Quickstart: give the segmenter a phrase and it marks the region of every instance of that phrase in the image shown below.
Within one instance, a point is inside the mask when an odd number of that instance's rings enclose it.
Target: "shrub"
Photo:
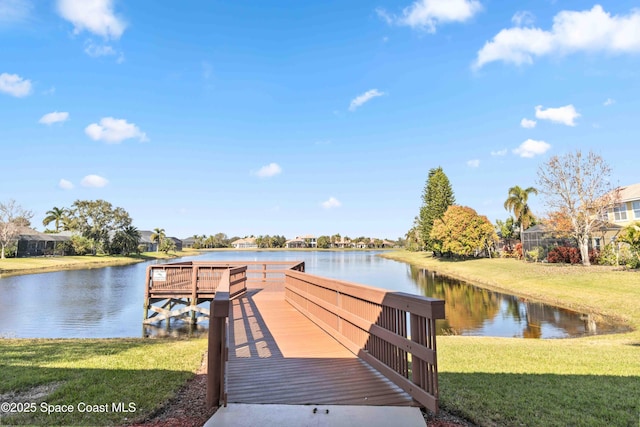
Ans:
[[[558,246],[550,250],[547,256],[547,261],[550,263],[562,263],[577,264],[581,263],[581,259],[579,250],[577,248],[564,246]]]
[[[535,262],[537,262],[542,261],[545,257],[545,250],[543,247],[537,246],[528,251],[527,252],[527,257],[531,260]]]
[[[613,266],[618,265],[618,259],[615,248],[613,244],[609,243],[604,246],[600,253],[599,262],[602,265],[608,265]]]
[[[630,268],[640,268],[640,262],[638,259],[632,252],[629,246],[625,245],[622,245],[618,248],[616,244],[610,243],[606,245],[600,253],[600,256],[598,262],[602,265],[609,265],[613,266],[620,265],[624,265]]]
[[[514,250],[514,255],[517,259],[522,260],[523,258],[523,248],[522,243],[519,243],[515,245]]]

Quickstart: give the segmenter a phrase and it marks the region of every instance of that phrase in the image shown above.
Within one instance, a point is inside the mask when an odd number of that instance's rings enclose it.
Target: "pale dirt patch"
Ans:
[[[61,381],[47,384],[40,385],[24,391],[17,392],[13,391],[6,393],[0,395],[0,402],[29,403],[42,400],[43,399],[55,391],[59,386],[63,384]]]

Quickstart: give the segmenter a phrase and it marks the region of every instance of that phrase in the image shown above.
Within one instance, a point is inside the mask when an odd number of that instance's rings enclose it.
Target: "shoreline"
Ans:
[[[140,255],[129,256],[117,255],[96,255],[48,257],[8,258],[4,260],[0,260],[0,278],[31,274],[37,274],[61,271],[89,269],[129,265],[147,261],[158,260],[171,260],[187,256],[198,255],[199,251],[183,251],[169,254],[151,252],[147,252]],[[5,268],[8,263],[10,268]]]
[[[551,296],[547,293],[527,287],[518,287],[520,281],[526,281],[524,277],[514,278],[511,286],[502,282],[498,279],[487,279],[472,273],[462,271],[455,265],[464,265],[463,262],[472,263],[476,260],[456,261],[442,260],[438,258],[433,258],[422,252],[396,251],[392,253],[380,254],[381,257],[432,271],[437,274],[464,281],[474,286],[496,292],[508,294],[524,299],[551,305],[578,312],[603,316],[620,320],[628,324],[633,330],[621,334],[633,333],[640,329],[640,316],[636,316],[631,313],[621,313],[618,307],[613,310],[596,306],[592,303],[572,299],[570,295],[558,296]],[[562,273],[566,275],[574,272],[579,274],[592,273],[618,273],[637,275],[640,281],[640,272],[624,270],[618,267],[602,266],[590,266],[588,271],[581,266],[572,266],[560,264],[543,265],[533,263],[529,267],[535,268],[545,268],[562,269]]]

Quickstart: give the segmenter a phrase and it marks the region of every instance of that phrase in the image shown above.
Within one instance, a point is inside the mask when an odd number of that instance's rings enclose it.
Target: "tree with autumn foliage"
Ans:
[[[458,256],[464,257],[477,256],[485,250],[490,254],[492,248],[499,239],[492,224],[486,216],[479,215],[474,209],[464,206],[453,205],[449,207],[441,218],[434,221],[430,236],[435,251],[441,254],[448,253]]]
[[[600,223],[602,217],[617,201],[619,197],[619,191],[614,189],[610,179],[611,169],[601,156],[591,152],[585,155],[579,150],[574,153],[569,153],[561,157],[553,156],[538,169],[538,183],[542,194],[546,196],[546,204],[554,211],[559,211],[567,215],[571,223],[571,234],[577,241],[581,256],[583,265],[590,265],[588,245],[591,236]]]
[[[547,218],[543,218],[542,222],[554,235],[555,237],[560,238],[567,238],[572,236],[573,231],[571,219],[565,210],[557,210],[559,211],[554,211],[547,214]]]

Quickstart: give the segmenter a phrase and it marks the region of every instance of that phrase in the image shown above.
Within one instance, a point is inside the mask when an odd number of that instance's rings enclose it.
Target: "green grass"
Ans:
[[[625,319],[634,328],[634,332],[570,339],[545,340],[481,337],[443,336],[438,338],[440,401],[442,408],[484,426],[605,426],[640,426],[640,272],[601,267],[569,266],[525,263],[510,259],[481,259],[465,261],[437,260],[423,254],[397,251],[383,256],[402,261],[466,280],[481,286],[570,308],[575,308]]]
[[[0,275],[5,276],[9,275],[26,274],[49,271],[54,271],[70,269],[77,269],[96,268],[110,266],[131,264],[148,260],[157,259],[168,259],[196,254],[198,251],[188,250],[180,252],[171,252],[169,255],[162,252],[147,252],[137,255],[124,256],[118,255],[75,256],[53,257],[38,257],[12,258],[0,259]]]
[[[200,365],[207,345],[207,339],[180,340],[176,339],[151,340],[147,339],[84,339],[58,340],[0,339],[0,395],[16,391],[19,397],[39,386],[53,385],[57,388],[47,396],[38,399],[26,398],[25,403],[36,403],[37,410],[32,413],[9,416],[0,413],[0,425],[120,425],[143,419],[157,409],[179,389],[195,372]],[[42,411],[41,402],[51,405],[71,405],[75,410],[71,413],[47,413]],[[106,405],[110,411],[101,413],[79,411],[84,404],[93,405]],[[135,412],[124,413],[112,411],[112,403],[124,403],[127,408],[130,402],[135,405]],[[0,401],[16,401],[17,396],[0,398]]]

